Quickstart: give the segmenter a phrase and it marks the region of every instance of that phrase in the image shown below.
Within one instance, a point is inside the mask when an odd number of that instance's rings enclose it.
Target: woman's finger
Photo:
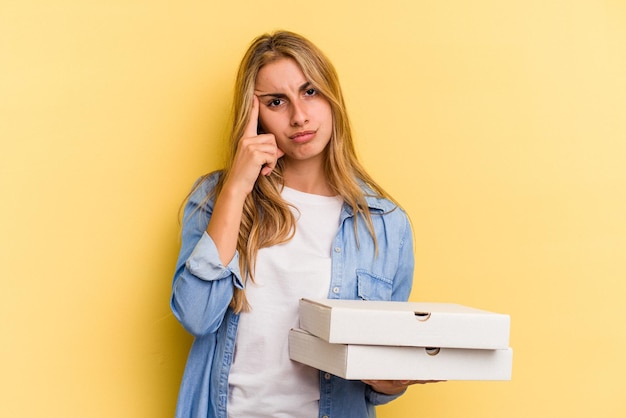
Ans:
[[[254,95],[249,119],[246,126],[244,133],[244,137],[253,137],[258,135],[258,127],[259,105],[259,101],[258,96]]]

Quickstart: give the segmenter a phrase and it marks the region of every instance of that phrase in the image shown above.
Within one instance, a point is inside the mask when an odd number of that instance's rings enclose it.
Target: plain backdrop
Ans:
[[[195,178],[222,165],[235,69],[250,40],[262,32],[283,28],[302,33],[326,51],[339,72],[357,140],[359,155],[368,170],[408,210],[415,232],[416,270],[412,300],[459,303],[511,315],[514,368],[511,382],[450,382],[411,388],[401,399],[378,410],[381,418],[439,417],[443,418],[626,417],[624,386],[626,338],[626,119],[626,3],[621,0],[475,0],[301,1],[29,0],[0,0],[0,275],[3,297],[0,306],[0,417],[171,418],[190,339],[169,312],[169,292],[179,244],[178,209]]]

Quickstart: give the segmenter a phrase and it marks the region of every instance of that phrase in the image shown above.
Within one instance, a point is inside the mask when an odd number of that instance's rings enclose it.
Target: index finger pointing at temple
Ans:
[[[258,127],[259,105],[259,101],[258,96],[254,95],[250,114],[249,118],[244,134],[245,137],[253,137],[258,135],[258,130],[257,132]]]

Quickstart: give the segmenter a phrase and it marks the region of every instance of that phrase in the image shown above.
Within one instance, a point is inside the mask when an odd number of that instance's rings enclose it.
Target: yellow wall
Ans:
[[[0,0],[0,275],[4,297],[0,305],[0,417],[102,417],[163,418],[172,416],[181,371],[191,341],[168,311],[169,288],[178,245],[177,208],[196,176],[220,166],[233,74],[248,41],[259,32],[283,27],[306,34],[328,53],[340,72],[357,136],[360,155],[371,172],[407,209],[415,225],[417,264],[413,300],[450,301],[511,314],[514,375],[512,382],[452,382],[413,388],[400,400],[379,409],[381,417],[626,417],[623,374],[626,370],[626,123],[626,4],[621,0],[423,0],[286,2],[281,0],[224,2],[147,0],[75,1]]]

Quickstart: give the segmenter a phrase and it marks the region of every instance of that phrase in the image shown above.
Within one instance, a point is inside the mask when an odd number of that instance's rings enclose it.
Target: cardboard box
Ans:
[[[430,349],[421,347],[338,344],[329,343],[302,330],[294,329],[289,333],[289,350],[291,359],[343,378],[351,380],[365,380],[369,379],[392,380],[510,380],[512,371],[512,352],[511,348],[494,350],[456,349],[452,348]]]
[[[300,304],[300,328],[331,343],[350,344],[408,346],[485,349],[507,349],[509,345],[510,319],[508,315],[495,313],[455,304],[437,303],[344,300],[318,299],[301,299]]]

